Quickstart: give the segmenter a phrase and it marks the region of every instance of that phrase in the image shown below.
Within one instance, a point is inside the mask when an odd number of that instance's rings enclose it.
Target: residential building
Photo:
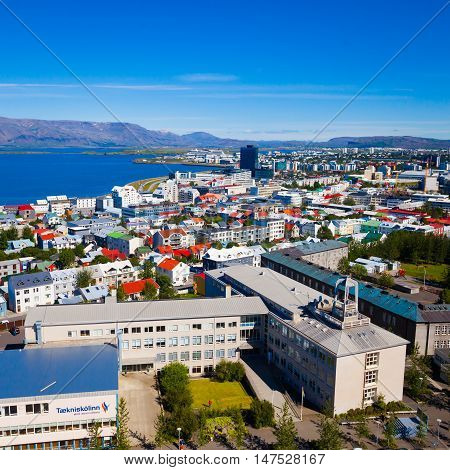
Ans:
[[[165,258],[156,266],[156,270],[157,274],[168,276],[173,286],[183,286],[188,282],[190,269],[188,265],[178,260],[169,258]]]
[[[159,291],[159,286],[154,279],[150,278],[140,279],[139,280],[127,283],[123,283],[122,285],[124,292],[128,297],[129,300],[136,301],[142,299],[142,294],[147,284],[151,284],[155,289],[156,294],[155,298],[157,298]]]
[[[261,260],[261,254],[267,252],[261,245],[256,245],[250,247],[234,246],[230,248],[223,248],[219,250],[211,247],[202,257],[203,267],[206,270],[211,270],[233,265],[238,264],[247,264],[253,266],[260,266]]]
[[[38,305],[52,305],[55,301],[55,293],[53,284],[53,280],[49,272],[39,272],[37,273],[29,273],[12,276],[8,282],[8,295],[9,309],[17,313],[23,313]]]
[[[123,261],[118,261],[89,266],[92,275],[93,285],[98,285],[103,284],[112,288],[116,288],[119,283],[130,282],[137,279],[137,273],[128,259]]]
[[[13,260],[6,260],[0,261],[0,279],[9,276],[17,274],[21,272],[22,271],[20,259],[15,259]]]
[[[195,243],[195,239],[193,235],[187,231],[181,228],[176,228],[174,229],[170,229],[157,231],[153,236],[153,247],[156,248],[160,246],[170,246],[172,249],[187,248]]]
[[[3,295],[1,293],[0,295],[0,317],[2,317],[6,316],[7,310],[7,303]]]
[[[119,208],[123,208],[131,206],[135,206],[142,203],[142,197],[136,189],[132,186],[127,185],[125,186],[114,186],[111,191],[114,207]]]
[[[136,237],[126,233],[118,232],[112,232],[108,234],[106,240],[107,248],[111,250],[118,250],[123,253],[128,257],[134,254],[138,248],[144,246],[144,241],[142,238]]]

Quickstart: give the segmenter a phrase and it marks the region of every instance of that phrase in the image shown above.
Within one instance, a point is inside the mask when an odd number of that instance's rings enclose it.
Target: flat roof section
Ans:
[[[95,392],[118,391],[118,359],[116,346],[108,345],[93,345],[89,346],[54,348],[37,348],[0,351],[1,372],[0,377],[0,400],[16,398],[38,397]]]

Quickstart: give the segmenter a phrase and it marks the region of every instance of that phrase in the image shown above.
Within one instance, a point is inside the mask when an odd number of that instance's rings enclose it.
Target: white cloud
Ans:
[[[200,83],[212,83],[229,82],[233,82],[238,80],[238,76],[230,74],[206,73],[194,73],[192,74],[186,74],[176,77],[180,80],[185,82]]]

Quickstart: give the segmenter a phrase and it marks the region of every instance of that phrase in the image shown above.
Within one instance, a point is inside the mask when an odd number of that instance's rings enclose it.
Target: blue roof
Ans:
[[[374,305],[415,322],[424,322],[424,321],[417,304],[399,296],[390,294],[375,287],[359,282],[359,298]],[[283,250],[262,254],[263,258],[279,263],[292,269],[324,283],[331,287],[335,287],[336,281],[341,277],[337,272],[333,272],[312,264],[293,258]]]
[[[117,349],[111,345],[89,345],[91,346],[51,348],[36,348],[0,351],[1,372],[0,377],[0,399],[46,396],[61,394],[70,394],[118,390],[118,366]]]

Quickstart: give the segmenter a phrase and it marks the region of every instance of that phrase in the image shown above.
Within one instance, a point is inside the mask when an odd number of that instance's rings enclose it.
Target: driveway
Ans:
[[[154,439],[155,433],[154,424],[160,411],[160,406],[158,402],[158,395],[155,386],[155,379],[153,373],[135,372],[136,373],[121,374],[119,378],[119,396],[125,398],[130,417],[129,427],[132,437],[132,448],[138,449],[147,448]]]

